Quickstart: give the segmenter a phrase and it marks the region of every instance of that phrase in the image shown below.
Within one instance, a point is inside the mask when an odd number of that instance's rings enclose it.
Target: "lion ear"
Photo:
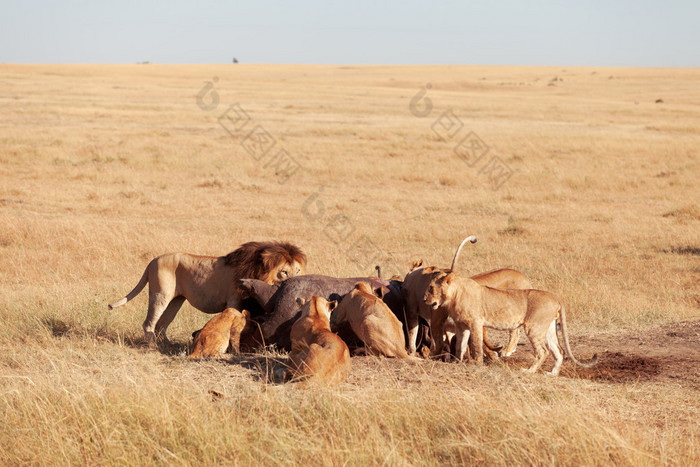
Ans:
[[[420,268],[423,264],[423,259],[414,259],[411,266],[411,271],[416,270],[414,269]]]
[[[371,293],[369,288],[364,282],[360,281],[355,284],[354,289],[360,291]]]
[[[338,303],[337,300],[333,300],[333,301],[328,302],[328,306],[329,312],[332,312],[336,307]]]
[[[299,297],[296,299],[296,303],[300,306],[304,306],[306,302],[303,298]]]
[[[382,299],[384,295],[383,288],[381,287],[379,287],[375,289],[374,288],[373,292],[378,298]]]
[[[450,285],[454,277],[454,273],[450,272],[447,276],[445,276],[444,280],[445,284]]]
[[[243,319],[249,319],[250,315],[249,311],[244,309],[241,313]]]

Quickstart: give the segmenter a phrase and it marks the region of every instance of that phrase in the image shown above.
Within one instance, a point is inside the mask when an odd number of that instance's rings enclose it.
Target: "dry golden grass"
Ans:
[[[699,398],[700,320],[700,183],[700,70],[490,67],[170,66],[62,66],[0,65],[0,315],[4,328],[0,338],[0,464],[222,463],[409,464],[695,464],[700,463]],[[514,267],[526,273],[537,287],[554,292],[566,302],[575,353],[625,363],[591,376],[564,365],[564,377],[526,376],[516,370],[532,358],[529,346],[520,346],[514,361],[477,368],[469,365],[356,358],[350,382],[335,389],[305,389],[265,382],[268,367],[285,363],[284,354],[262,353],[226,361],[190,362],[181,356],[190,334],[209,318],[186,304],[169,330],[175,346],[163,354],[143,348],[141,323],[145,316],[146,294],[109,313],[105,305],[132,289],[150,258],[173,251],[220,255],[251,239],[284,239],[299,244],[309,256],[309,272],[341,276],[372,274],[374,263],[383,262],[386,274],[404,272],[415,257],[446,267],[459,240],[474,232],[480,241],[464,251],[459,267],[470,274],[497,267]],[[483,140],[515,173],[498,191],[491,190],[477,167],[468,167],[452,149],[471,130]],[[276,140],[276,146],[258,162],[241,147],[244,136],[259,124]],[[245,130],[229,135],[216,119],[235,102],[252,118]],[[465,124],[452,141],[442,141],[430,127],[448,109]],[[269,159],[283,148],[302,165],[283,185]],[[215,76],[220,103],[215,110],[202,110],[196,103],[197,92]],[[433,111],[420,119],[409,110],[409,102],[428,82]],[[368,237],[380,253],[370,262],[356,262],[354,243]],[[339,220],[351,222],[348,238],[338,240]],[[323,207],[306,201],[317,192]]]

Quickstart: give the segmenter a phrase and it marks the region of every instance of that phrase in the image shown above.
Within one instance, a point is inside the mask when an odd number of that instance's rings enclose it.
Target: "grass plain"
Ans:
[[[700,70],[449,66],[391,67],[238,65],[222,66],[114,65],[0,65],[0,385],[0,462],[4,464],[254,464],[475,464],[696,465],[700,464],[700,184]],[[146,308],[146,294],[110,313],[105,305],[132,289],[150,258],[172,251],[221,255],[252,239],[285,239],[302,246],[309,258],[308,272],[340,276],[372,275],[380,262],[386,274],[405,273],[414,257],[446,267],[459,241],[470,233],[480,238],[463,252],[459,269],[473,274],[497,267],[517,267],[538,287],[556,293],[567,305],[573,350],[583,358],[597,351],[604,369],[584,373],[565,360],[563,377],[520,374],[533,355],[529,345],[521,345],[512,360],[483,366],[428,361],[418,364],[366,357],[354,358],[352,378],[338,389],[304,388],[268,383],[267,369],[286,360],[274,350],[220,361],[191,362],[182,357],[189,335],[209,318],[185,304],[168,332],[175,348],[163,353],[144,347],[141,328]],[[472,131],[489,150],[479,162],[459,157],[482,153],[454,149]],[[513,174],[494,191],[486,165],[495,155]],[[300,165],[290,176],[277,155],[282,149]],[[245,139],[257,125],[268,135],[266,140]],[[249,117],[243,130],[234,118],[218,121],[221,115]],[[209,81],[219,100],[210,92],[196,98]],[[274,138],[275,145],[264,155],[259,149]]]

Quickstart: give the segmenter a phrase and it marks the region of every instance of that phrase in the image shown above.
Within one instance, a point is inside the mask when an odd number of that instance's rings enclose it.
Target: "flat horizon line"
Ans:
[[[554,64],[543,65],[515,64],[460,64],[438,63],[410,64],[365,64],[343,63],[301,63],[289,62],[285,63],[269,62],[224,63],[214,62],[166,63],[145,61],[141,62],[118,62],[114,63],[104,62],[4,62],[0,61],[0,65],[41,66],[143,66],[151,65],[156,66],[283,66],[306,66],[329,67],[352,67],[361,68],[384,67],[495,67],[548,68],[575,68],[632,69],[670,69],[689,70],[700,69],[700,66],[663,66],[641,65],[576,65]]]

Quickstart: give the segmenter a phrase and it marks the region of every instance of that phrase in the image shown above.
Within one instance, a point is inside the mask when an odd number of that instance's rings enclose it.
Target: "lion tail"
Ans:
[[[138,284],[134,288],[131,292],[130,292],[124,297],[115,302],[108,304],[108,310],[112,310],[127,303],[135,297],[141,292],[148,282],[148,273],[150,268],[150,264],[146,268]]]
[[[595,366],[598,362],[597,354],[594,354],[592,358],[588,362],[584,363],[580,362],[574,357],[569,344],[567,325],[564,305],[562,303],[560,310],[560,315],[561,329],[565,346],[566,353],[569,358],[577,365],[583,368],[589,368]]]
[[[477,239],[475,235],[470,235],[462,240],[454,256],[451,267],[450,268],[450,272],[453,272],[457,262],[457,260],[461,251],[461,250],[465,243],[469,241],[473,244],[477,242]]]
[[[494,352],[499,352],[503,350],[504,346],[502,345],[495,345],[490,342],[487,337],[487,333],[486,328],[484,328],[483,335],[483,342],[486,347],[490,350]]]

